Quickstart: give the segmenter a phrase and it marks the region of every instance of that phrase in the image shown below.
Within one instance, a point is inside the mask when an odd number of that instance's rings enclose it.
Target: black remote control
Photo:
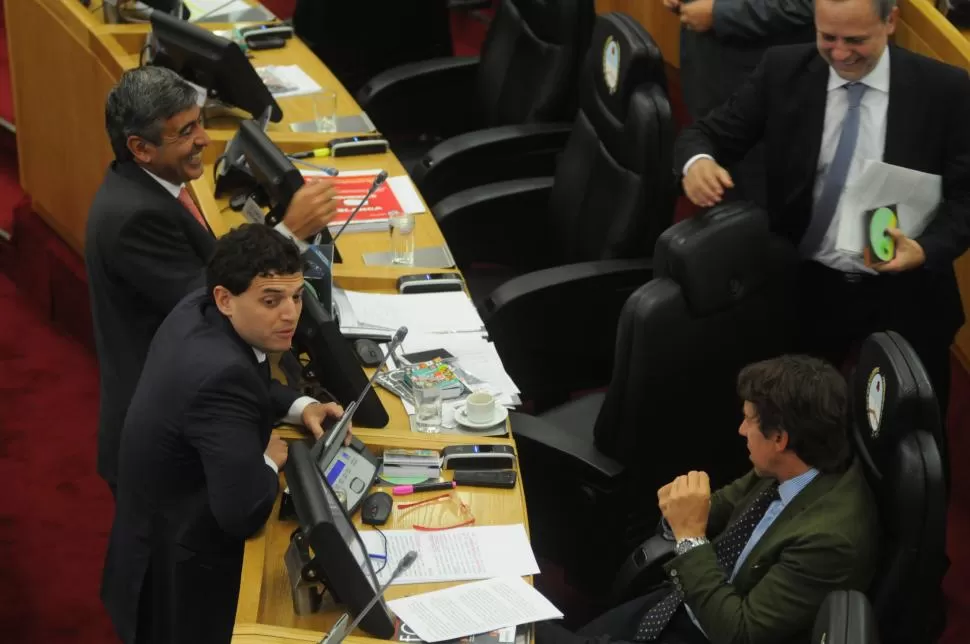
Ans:
[[[509,489],[514,488],[517,480],[517,472],[514,470],[490,470],[486,471],[466,470],[459,470],[454,473],[453,480],[460,486],[491,487]]]

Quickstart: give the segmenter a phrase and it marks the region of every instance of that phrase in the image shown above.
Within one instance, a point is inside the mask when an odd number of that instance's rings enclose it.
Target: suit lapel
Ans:
[[[788,176],[794,178],[786,199],[786,206],[800,201],[808,191],[809,203],[811,205],[811,192],[814,185],[824,125],[829,69],[827,64],[818,54],[808,62],[804,80],[799,82],[788,103],[787,113],[797,116],[792,124],[792,141],[790,142],[795,154],[786,155],[792,163]]]
[[[762,551],[771,545],[773,536],[795,517],[799,515],[804,509],[829,492],[845,474],[820,474],[803,489],[782,511],[775,519],[751,551],[738,572],[738,578],[745,576],[757,562]]]
[[[914,157],[906,147],[909,141],[920,142],[920,137],[907,136],[912,132],[913,124],[919,122],[920,114],[919,105],[920,97],[915,87],[915,81],[918,70],[912,69],[910,64],[911,60],[905,52],[892,45],[889,50],[890,60],[890,89],[887,113],[887,121],[883,159],[885,163],[904,166]]]
[[[172,212],[177,212],[180,219],[186,224],[184,228],[189,231],[190,241],[200,253],[201,258],[207,260],[213,249],[215,238],[207,226],[204,230],[193,215],[175,198],[163,187],[134,162],[121,162],[115,161],[112,166],[115,172],[126,179],[135,183],[148,191],[162,203],[168,203]]]

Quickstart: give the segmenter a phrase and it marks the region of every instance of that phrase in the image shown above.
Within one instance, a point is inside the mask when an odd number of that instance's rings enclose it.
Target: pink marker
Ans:
[[[391,492],[395,495],[406,495],[418,492],[444,490],[452,489],[456,487],[457,483],[453,481],[446,481],[442,482],[428,483],[410,485],[402,485],[393,487]]]

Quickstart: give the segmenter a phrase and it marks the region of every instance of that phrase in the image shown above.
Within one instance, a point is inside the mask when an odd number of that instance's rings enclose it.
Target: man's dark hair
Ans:
[[[753,405],[758,416],[761,432],[767,437],[782,430],[788,433],[788,447],[805,463],[823,472],[839,471],[847,465],[850,452],[846,429],[848,417],[847,386],[845,379],[831,364],[813,357],[797,355],[784,355],[777,358],[754,363],[745,367],[739,374],[737,390],[739,397]]]
[[[274,229],[261,224],[244,224],[218,239],[207,267],[207,289],[210,294],[216,286],[222,286],[236,296],[247,291],[255,277],[290,275],[302,272],[302,260],[298,249],[292,241]]]
[[[106,128],[116,160],[129,161],[134,158],[127,146],[129,136],[138,136],[157,145],[161,144],[165,121],[172,117],[197,105],[198,94],[195,88],[182,79],[176,72],[162,67],[144,66],[125,71],[107,97],[105,108],[105,118]]]

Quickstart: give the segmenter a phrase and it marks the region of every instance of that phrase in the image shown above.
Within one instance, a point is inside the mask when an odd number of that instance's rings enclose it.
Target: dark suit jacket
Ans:
[[[686,602],[714,644],[808,644],[817,611],[828,592],[837,589],[867,590],[876,569],[879,539],[877,507],[859,464],[855,462],[843,473],[820,474],[786,506],[744,561],[732,583],[727,583],[727,575],[718,565],[713,544],[701,545],[667,563],[666,570],[684,591]],[[713,494],[708,524],[708,535],[712,539],[741,514],[771,482],[751,472]]]
[[[109,168],[91,206],[86,230],[85,257],[100,372],[101,389],[97,471],[108,483],[115,484],[121,428],[150,343],[158,327],[177,302],[191,290],[203,284],[205,264],[213,249],[214,239],[175,198],[133,162],[114,162]]]
[[[814,0],[718,0],[714,3],[712,28],[704,33],[682,28],[680,35],[680,61],[681,79],[685,103],[692,119],[699,119],[728,99],[742,84],[747,76],[755,69],[767,48],[778,45],[815,42],[814,15]]]
[[[683,131],[677,139],[674,152],[674,171],[679,177],[685,163],[696,154],[709,153],[723,166],[729,167],[757,143],[764,142],[768,209],[774,230],[798,244],[811,219],[815,180],[823,130],[829,69],[813,45],[794,45],[768,49],[760,65],[729,101]],[[966,71],[896,47],[890,46],[890,91],[883,162],[943,176],[943,203],[931,224],[918,240],[927,255],[924,270],[935,272],[947,283],[942,291],[948,294],[939,311],[956,330],[964,319],[951,263],[970,246],[970,118],[970,80]]]
[[[129,410],[122,435],[116,511],[103,577],[102,598],[122,640],[130,644],[138,631],[152,630],[161,642],[228,642],[233,623],[244,540],[257,531],[268,518],[278,491],[278,477],[265,462],[263,456],[272,428],[300,395],[262,374],[252,348],[240,339],[204,289],[198,289],[179,303],[157,331]]]

